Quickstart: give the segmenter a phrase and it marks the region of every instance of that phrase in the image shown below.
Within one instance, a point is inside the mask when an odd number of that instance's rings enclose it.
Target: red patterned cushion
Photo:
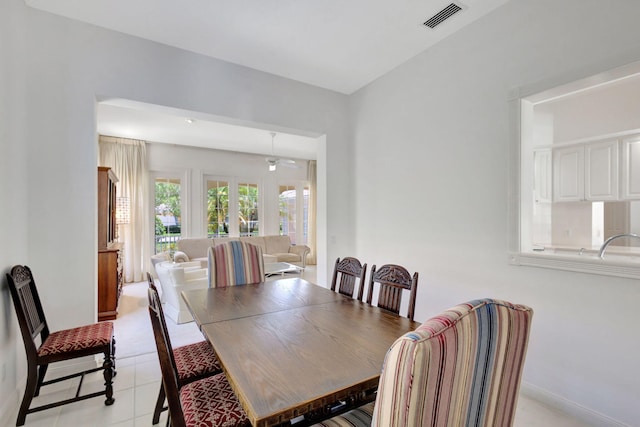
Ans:
[[[51,333],[41,346],[38,351],[39,356],[46,356],[101,347],[109,344],[113,337],[113,326],[112,322],[101,322],[93,324],[59,331]]]
[[[174,357],[176,362],[179,380],[185,380],[191,378],[203,376],[209,374],[220,373],[222,369],[213,349],[206,341],[201,341],[196,343],[183,346],[174,349]]]
[[[226,427],[245,426],[250,426],[248,419],[224,374],[218,374],[183,386],[180,390],[180,399],[186,424],[190,426],[207,427],[222,426]]]

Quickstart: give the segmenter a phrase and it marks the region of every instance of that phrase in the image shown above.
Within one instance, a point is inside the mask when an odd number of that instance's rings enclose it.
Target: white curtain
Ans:
[[[148,176],[146,154],[146,141],[100,136],[99,141],[99,166],[111,167],[113,171],[119,180],[116,189],[118,197],[128,197],[130,205],[130,224],[118,224],[118,240],[123,243],[124,275],[124,282],[137,282],[146,280],[145,271],[145,261],[151,256],[145,243],[150,241],[149,234],[150,229],[146,212],[146,206],[148,198]]]
[[[314,160],[310,160],[308,164],[309,197],[308,214],[308,240],[307,245],[311,248],[307,261],[309,265],[317,265],[316,233],[317,203],[316,204],[317,191],[317,162]]]

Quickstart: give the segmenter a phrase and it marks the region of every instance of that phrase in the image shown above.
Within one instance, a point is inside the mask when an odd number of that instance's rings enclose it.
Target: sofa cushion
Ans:
[[[306,263],[306,256],[310,249],[304,245],[292,246],[289,236],[283,236],[275,235],[271,236],[230,237],[206,238],[185,238],[178,241],[177,246],[179,250],[174,253],[174,261],[180,262],[191,261],[200,261],[202,266],[206,266],[208,248],[227,242],[236,241],[240,241],[258,246],[262,250],[264,263],[283,262],[293,263],[304,268]]]
[[[262,249],[266,253],[276,255],[274,254],[279,254],[288,253],[291,243],[289,236],[264,236],[265,248]]]
[[[278,262],[278,258],[274,255],[263,253],[263,258],[264,264],[273,263],[274,263]]]
[[[206,258],[208,248],[214,246],[214,239],[206,238],[184,238],[177,241],[176,245],[178,250],[184,252],[189,258],[189,260],[205,257]]]
[[[292,253],[276,253],[271,255],[275,255],[277,262],[288,262],[286,263],[298,262],[302,259],[301,258],[298,254]]]
[[[249,237],[240,237],[240,239],[239,240],[253,245],[258,246],[261,248],[263,253],[267,253],[266,248],[265,238],[261,236],[253,236]]]

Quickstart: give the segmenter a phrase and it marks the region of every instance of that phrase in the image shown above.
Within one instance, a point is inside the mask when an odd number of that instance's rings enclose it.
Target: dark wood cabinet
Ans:
[[[109,167],[98,167],[98,321],[116,319],[118,303],[123,283],[123,272],[122,245],[116,241],[117,235],[115,211],[116,207],[116,185],[118,179]]]

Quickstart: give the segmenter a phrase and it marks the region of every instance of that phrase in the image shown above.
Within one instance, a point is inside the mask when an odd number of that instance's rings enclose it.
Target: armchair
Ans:
[[[165,312],[168,317],[178,324],[192,321],[193,319],[181,295],[182,290],[201,289],[208,288],[207,268],[201,268],[200,262],[191,262],[175,264],[169,261],[156,263],[156,270],[162,292],[162,301],[165,305]]]
[[[510,427],[513,423],[533,312],[531,308],[493,299],[481,299],[458,305],[429,320],[417,328],[396,340],[387,353],[380,378],[376,401],[315,425],[326,427],[351,427],[355,425],[390,426],[453,426]]]

